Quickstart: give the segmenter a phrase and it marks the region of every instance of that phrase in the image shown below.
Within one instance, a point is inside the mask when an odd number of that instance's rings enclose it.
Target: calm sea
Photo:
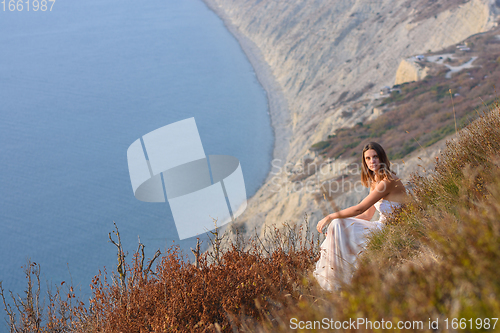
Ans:
[[[42,284],[58,285],[71,279],[84,298],[89,296],[91,278],[103,267],[112,272],[116,267],[116,249],[108,240],[108,233],[113,230],[113,221],[117,222],[129,260],[137,247],[138,235],[146,247],[146,256],[150,257],[159,247],[162,251],[174,241],[186,250],[195,245],[195,239],[179,241],[168,203],[145,203],[134,199],[128,171],[126,152],[130,144],[146,133],[179,120],[195,117],[206,154],[225,154],[237,157],[241,162],[248,197],[254,194],[270,170],[273,142],[266,97],[248,61],[234,37],[228,33],[220,19],[199,0],[151,0],[147,1],[107,0],[65,1],[56,0],[51,11],[27,11],[26,3],[22,11],[0,10],[0,208],[0,277],[4,288],[21,293],[25,284],[22,267],[28,258],[41,265]],[[0,331],[6,330],[2,322]]]

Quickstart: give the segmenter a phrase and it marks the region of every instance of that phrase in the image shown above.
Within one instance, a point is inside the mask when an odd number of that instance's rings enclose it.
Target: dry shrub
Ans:
[[[242,325],[248,319],[256,320],[274,308],[282,307],[288,299],[299,299],[303,273],[316,260],[313,240],[302,237],[302,229],[287,225],[281,230],[273,228],[271,246],[265,247],[257,238],[249,240],[251,250],[242,250],[240,243],[233,243],[224,250],[220,250],[219,256],[216,261],[212,260],[214,253],[206,252],[199,255],[198,268],[185,260],[178,246],[172,246],[161,259],[153,274],[145,276],[141,263],[141,256],[136,252],[134,259],[124,286],[117,279],[111,284],[107,282],[106,274],[100,274],[94,278],[92,286],[91,310],[94,316],[89,325],[102,332],[131,332],[170,331],[174,332],[209,331],[221,330],[227,332]],[[291,235],[296,238],[297,242],[289,242]]]
[[[118,240],[110,239],[117,247],[118,253],[117,273],[110,276],[105,270],[94,277],[91,284],[92,295],[89,307],[77,300],[70,285],[68,294],[62,294],[59,288],[55,294],[49,293],[49,302],[45,316],[40,300],[39,267],[30,263],[26,272],[28,279],[27,297],[20,303],[13,294],[14,310],[4,297],[5,308],[9,317],[11,332],[199,332],[228,332],[250,322],[266,317],[272,309],[280,308],[292,301],[298,299],[303,291],[304,273],[317,258],[317,245],[308,230],[285,223],[282,229],[273,227],[263,241],[257,236],[244,241],[239,235],[234,243],[224,247],[216,247],[204,253],[199,253],[196,265],[189,263],[177,245],[170,247],[153,270],[154,258],[144,265],[144,246],[140,242],[131,263],[126,263],[118,229],[114,233]],[[217,244],[222,238],[215,231],[212,245]],[[21,317],[17,321],[16,312]],[[5,296],[2,288],[0,295]]]
[[[9,295],[12,303],[8,302],[1,280],[0,283],[0,295],[7,317],[6,321],[9,327],[10,333],[41,332],[48,333],[79,332],[87,318],[87,310],[82,302],[77,300],[72,285],[65,285],[64,281],[58,286],[56,286],[55,291],[51,288],[47,292],[48,305],[44,309],[43,305],[45,298],[41,296],[40,265],[28,259],[24,269],[27,285],[24,296],[16,295],[10,291]],[[84,330],[87,332],[91,330]]]

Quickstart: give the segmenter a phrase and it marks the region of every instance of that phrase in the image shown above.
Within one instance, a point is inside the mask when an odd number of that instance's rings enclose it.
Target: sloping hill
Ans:
[[[340,292],[327,293],[316,285],[312,276],[309,285],[305,284],[302,297],[296,302],[274,312],[274,327],[269,319],[253,328],[255,332],[289,332],[292,323],[302,322],[302,326],[311,325],[316,321],[322,324],[315,331],[331,331],[339,323],[355,321],[356,325],[348,327],[365,332],[393,329],[430,332],[473,331],[499,331],[498,315],[500,290],[500,281],[497,273],[500,262],[500,161],[498,153],[500,149],[500,105],[496,103],[489,108],[485,108],[478,119],[460,131],[456,139],[448,141],[432,173],[427,176],[417,175],[411,180],[415,184],[413,199],[409,203],[398,209],[386,221],[387,226],[372,236],[360,257],[350,285],[343,284]],[[328,318],[326,325],[322,318]]]
[[[406,58],[429,51],[437,51],[456,44],[474,34],[490,30],[496,26],[496,5],[484,0],[435,2],[431,1],[414,1],[384,0],[375,2],[363,0],[351,1],[325,1],[207,0],[208,4],[222,17],[235,33],[247,36],[261,52],[262,58],[268,65],[289,106],[288,123],[284,125],[289,131],[276,131],[276,141],[289,143],[288,147],[278,147],[285,152],[286,158],[274,151],[279,160],[274,161],[267,181],[249,202],[247,210],[236,225],[247,230],[288,220],[299,220],[305,212],[313,214],[310,222],[314,224],[328,207],[324,201],[316,201],[322,182],[328,179],[339,179],[346,170],[345,165],[352,161],[351,155],[342,161],[322,160],[309,150],[312,145],[325,140],[340,127],[348,128],[384,113],[373,114],[373,110],[381,103],[379,91],[382,86],[392,86],[399,63]],[[314,177],[305,176],[299,183],[291,181],[306,164],[322,165],[337,172],[326,175],[316,172]],[[434,162],[426,156],[433,156],[432,147],[430,152],[419,151],[420,156],[405,159],[400,176],[405,177],[404,168],[413,169],[413,164],[420,164],[426,167]],[[340,208],[356,203],[367,193],[362,191],[342,191],[335,201]],[[408,136],[398,144],[410,152],[414,141]],[[365,138],[351,148],[383,138],[376,136]],[[287,119],[277,114],[271,107],[271,119]]]

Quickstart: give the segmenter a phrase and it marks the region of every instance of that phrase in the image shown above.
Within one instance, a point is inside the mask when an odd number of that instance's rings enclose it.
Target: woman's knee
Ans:
[[[340,219],[335,219],[331,221],[328,227],[327,232],[331,232],[330,233],[334,231],[334,230],[340,226],[339,223],[340,223]]]

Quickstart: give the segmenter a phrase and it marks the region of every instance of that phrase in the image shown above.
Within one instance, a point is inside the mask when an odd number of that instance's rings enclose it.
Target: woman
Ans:
[[[322,233],[323,228],[329,224],[324,242],[321,246],[321,256],[316,265],[314,275],[323,289],[331,290],[338,289],[341,281],[348,283],[352,274],[356,258],[363,247],[370,232],[382,227],[386,215],[391,212],[393,208],[401,205],[407,198],[407,194],[403,184],[390,169],[390,163],[383,148],[377,142],[370,142],[364,147],[362,155],[362,167],[361,180],[363,185],[370,188],[370,192],[368,196],[356,205],[324,217],[317,225],[318,232]],[[381,218],[377,221],[370,222],[376,208],[379,212]]]

